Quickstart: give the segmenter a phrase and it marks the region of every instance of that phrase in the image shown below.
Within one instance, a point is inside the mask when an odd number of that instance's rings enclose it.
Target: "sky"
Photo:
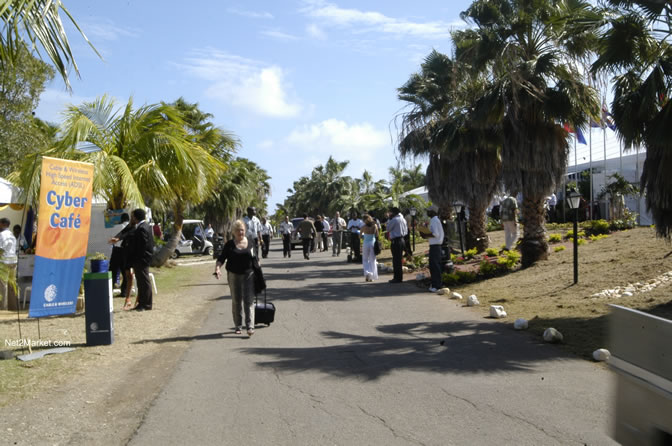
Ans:
[[[282,203],[293,183],[332,156],[338,161],[350,161],[346,174],[358,177],[367,169],[375,179],[389,179],[388,168],[397,166],[395,119],[406,105],[397,99],[397,90],[415,73],[432,49],[447,53],[451,51],[450,31],[465,27],[458,15],[472,3],[467,0],[424,0],[418,3],[383,0],[351,1],[342,0],[176,1],[117,0],[113,1],[65,0],[64,4],[101,55],[102,61],[70,25],[66,26],[81,77],[71,74],[72,93],[67,92],[61,77],[56,77],[43,92],[36,116],[60,124],[62,112],[68,104],[78,105],[106,94],[124,106],[131,97],[136,106],[160,102],[172,102],[181,97],[213,115],[214,124],[236,135],[242,143],[237,154],[253,161],[270,174],[271,192],[267,210],[274,212],[276,203]]]

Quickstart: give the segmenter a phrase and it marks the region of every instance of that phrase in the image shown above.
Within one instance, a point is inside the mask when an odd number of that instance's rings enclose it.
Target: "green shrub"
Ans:
[[[473,272],[463,271],[459,271],[458,269],[457,274],[459,278],[462,283],[471,283],[476,281],[477,279],[477,274]]]
[[[575,231],[571,230],[567,232],[565,236],[566,239],[573,239],[574,237],[574,232]],[[585,231],[579,231],[578,234],[579,239],[580,239],[586,236],[586,235]]]
[[[442,281],[444,285],[449,286],[453,286],[459,284],[459,276],[454,272],[452,273],[443,273],[442,276]]]
[[[479,273],[483,275],[487,276],[495,274],[498,270],[498,269],[497,265],[490,262],[486,260],[484,260],[480,262],[479,267]]]
[[[609,237],[607,234],[601,234],[597,235],[590,235],[589,239],[592,241],[595,241],[603,239]]]
[[[630,212],[628,209],[624,209],[624,217],[625,218],[611,221],[609,226],[611,230],[622,230],[631,229],[636,226],[636,221],[638,214],[634,212]]]
[[[603,219],[595,220],[585,222],[583,225],[587,233],[591,235],[608,234],[610,225],[607,221]]]
[[[474,258],[478,253],[478,252],[477,248],[473,248],[471,249],[466,251],[465,254],[465,258],[469,260]]]
[[[577,241],[577,245],[584,245],[586,242],[586,240],[584,239],[580,239]]]
[[[413,255],[412,263],[415,267],[416,268],[422,268],[428,264],[428,258],[423,255],[415,255],[414,257]]]
[[[496,248],[490,248],[486,249],[486,254],[489,256],[496,256],[500,253],[499,252]]]
[[[548,239],[549,243],[557,243],[562,241],[562,235],[560,234],[554,233],[556,234],[550,234]]]
[[[452,273],[442,273],[442,281],[444,285],[451,286],[468,283],[471,283],[477,280],[477,276],[476,273],[456,270]]]
[[[562,251],[563,251],[567,248],[564,246],[557,246],[556,248],[555,246],[554,252],[557,252],[555,253]]]
[[[504,228],[503,227],[500,221],[493,219],[490,217],[488,217],[486,227],[486,231],[489,232],[494,231],[501,230]]]
[[[504,255],[498,258],[497,263],[502,266],[509,270],[513,269],[520,260],[520,253],[517,251],[505,251]]]

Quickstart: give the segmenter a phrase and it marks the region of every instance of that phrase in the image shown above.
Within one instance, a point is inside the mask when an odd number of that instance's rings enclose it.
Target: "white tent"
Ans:
[[[0,178],[0,203],[6,204],[18,202],[18,199],[20,194],[20,190],[13,185],[8,181],[3,178]]]
[[[422,186],[408,191],[401,194],[401,197],[405,197],[411,195],[416,195],[420,196],[423,200],[428,201],[429,201],[428,192],[426,187]]]

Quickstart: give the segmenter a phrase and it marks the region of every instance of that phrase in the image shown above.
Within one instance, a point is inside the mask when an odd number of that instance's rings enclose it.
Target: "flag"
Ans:
[[[53,315],[71,314],[75,312],[86,254],[90,227],[93,174],[94,168],[93,164],[53,158],[42,157],[41,186],[35,261],[29,317],[41,317]]]
[[[607,107],[605,103],[603,103],[602,106],[602,122],[608,127],[615,132],[616,128],[613,118],[613,116],[609,112]]]
[[[585,138],[581,130],[579,129],[574,130],[574,128],[567,123],[564,123],[564,129],[569,133],[575,133],[576,136],[579,143],[586,145],[587,145],[587,143]]]

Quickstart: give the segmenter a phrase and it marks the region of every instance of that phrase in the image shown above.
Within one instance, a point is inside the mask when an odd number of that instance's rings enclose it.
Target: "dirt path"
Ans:
[[[96,445],[125,444],[141,422],[145,411],[172,373],[175,365],[189,344],[187,340],[201,325],[215,299],[224,293],[224,283],[212,281],[212,262],[188,267],[189,282],[171,284],[169,280],[155,298],[154,311],[140,313],[119,311],[124,299],[115,299],[115,341],[111,346],[85,347],[84,321],[82,315],[68,318],[48,319],[41,322],[42,339],[61,340],[68,337],[77,348],[75,352],[51,356],[32,362],[22,363],[15,361],[25,374],[34,373],[39,382],[29,386],[32,396],[22,400],[16,394],[0,411],[0,431],[3,444],[30,445],[58,445],[67,444]],[[5,337],[15,337],[5,320],[0,326],[0,331]],[[25,323],[24,336],[29,335],[35,323]],[[184,275],[185,271],[176,271],[178,276]]]

